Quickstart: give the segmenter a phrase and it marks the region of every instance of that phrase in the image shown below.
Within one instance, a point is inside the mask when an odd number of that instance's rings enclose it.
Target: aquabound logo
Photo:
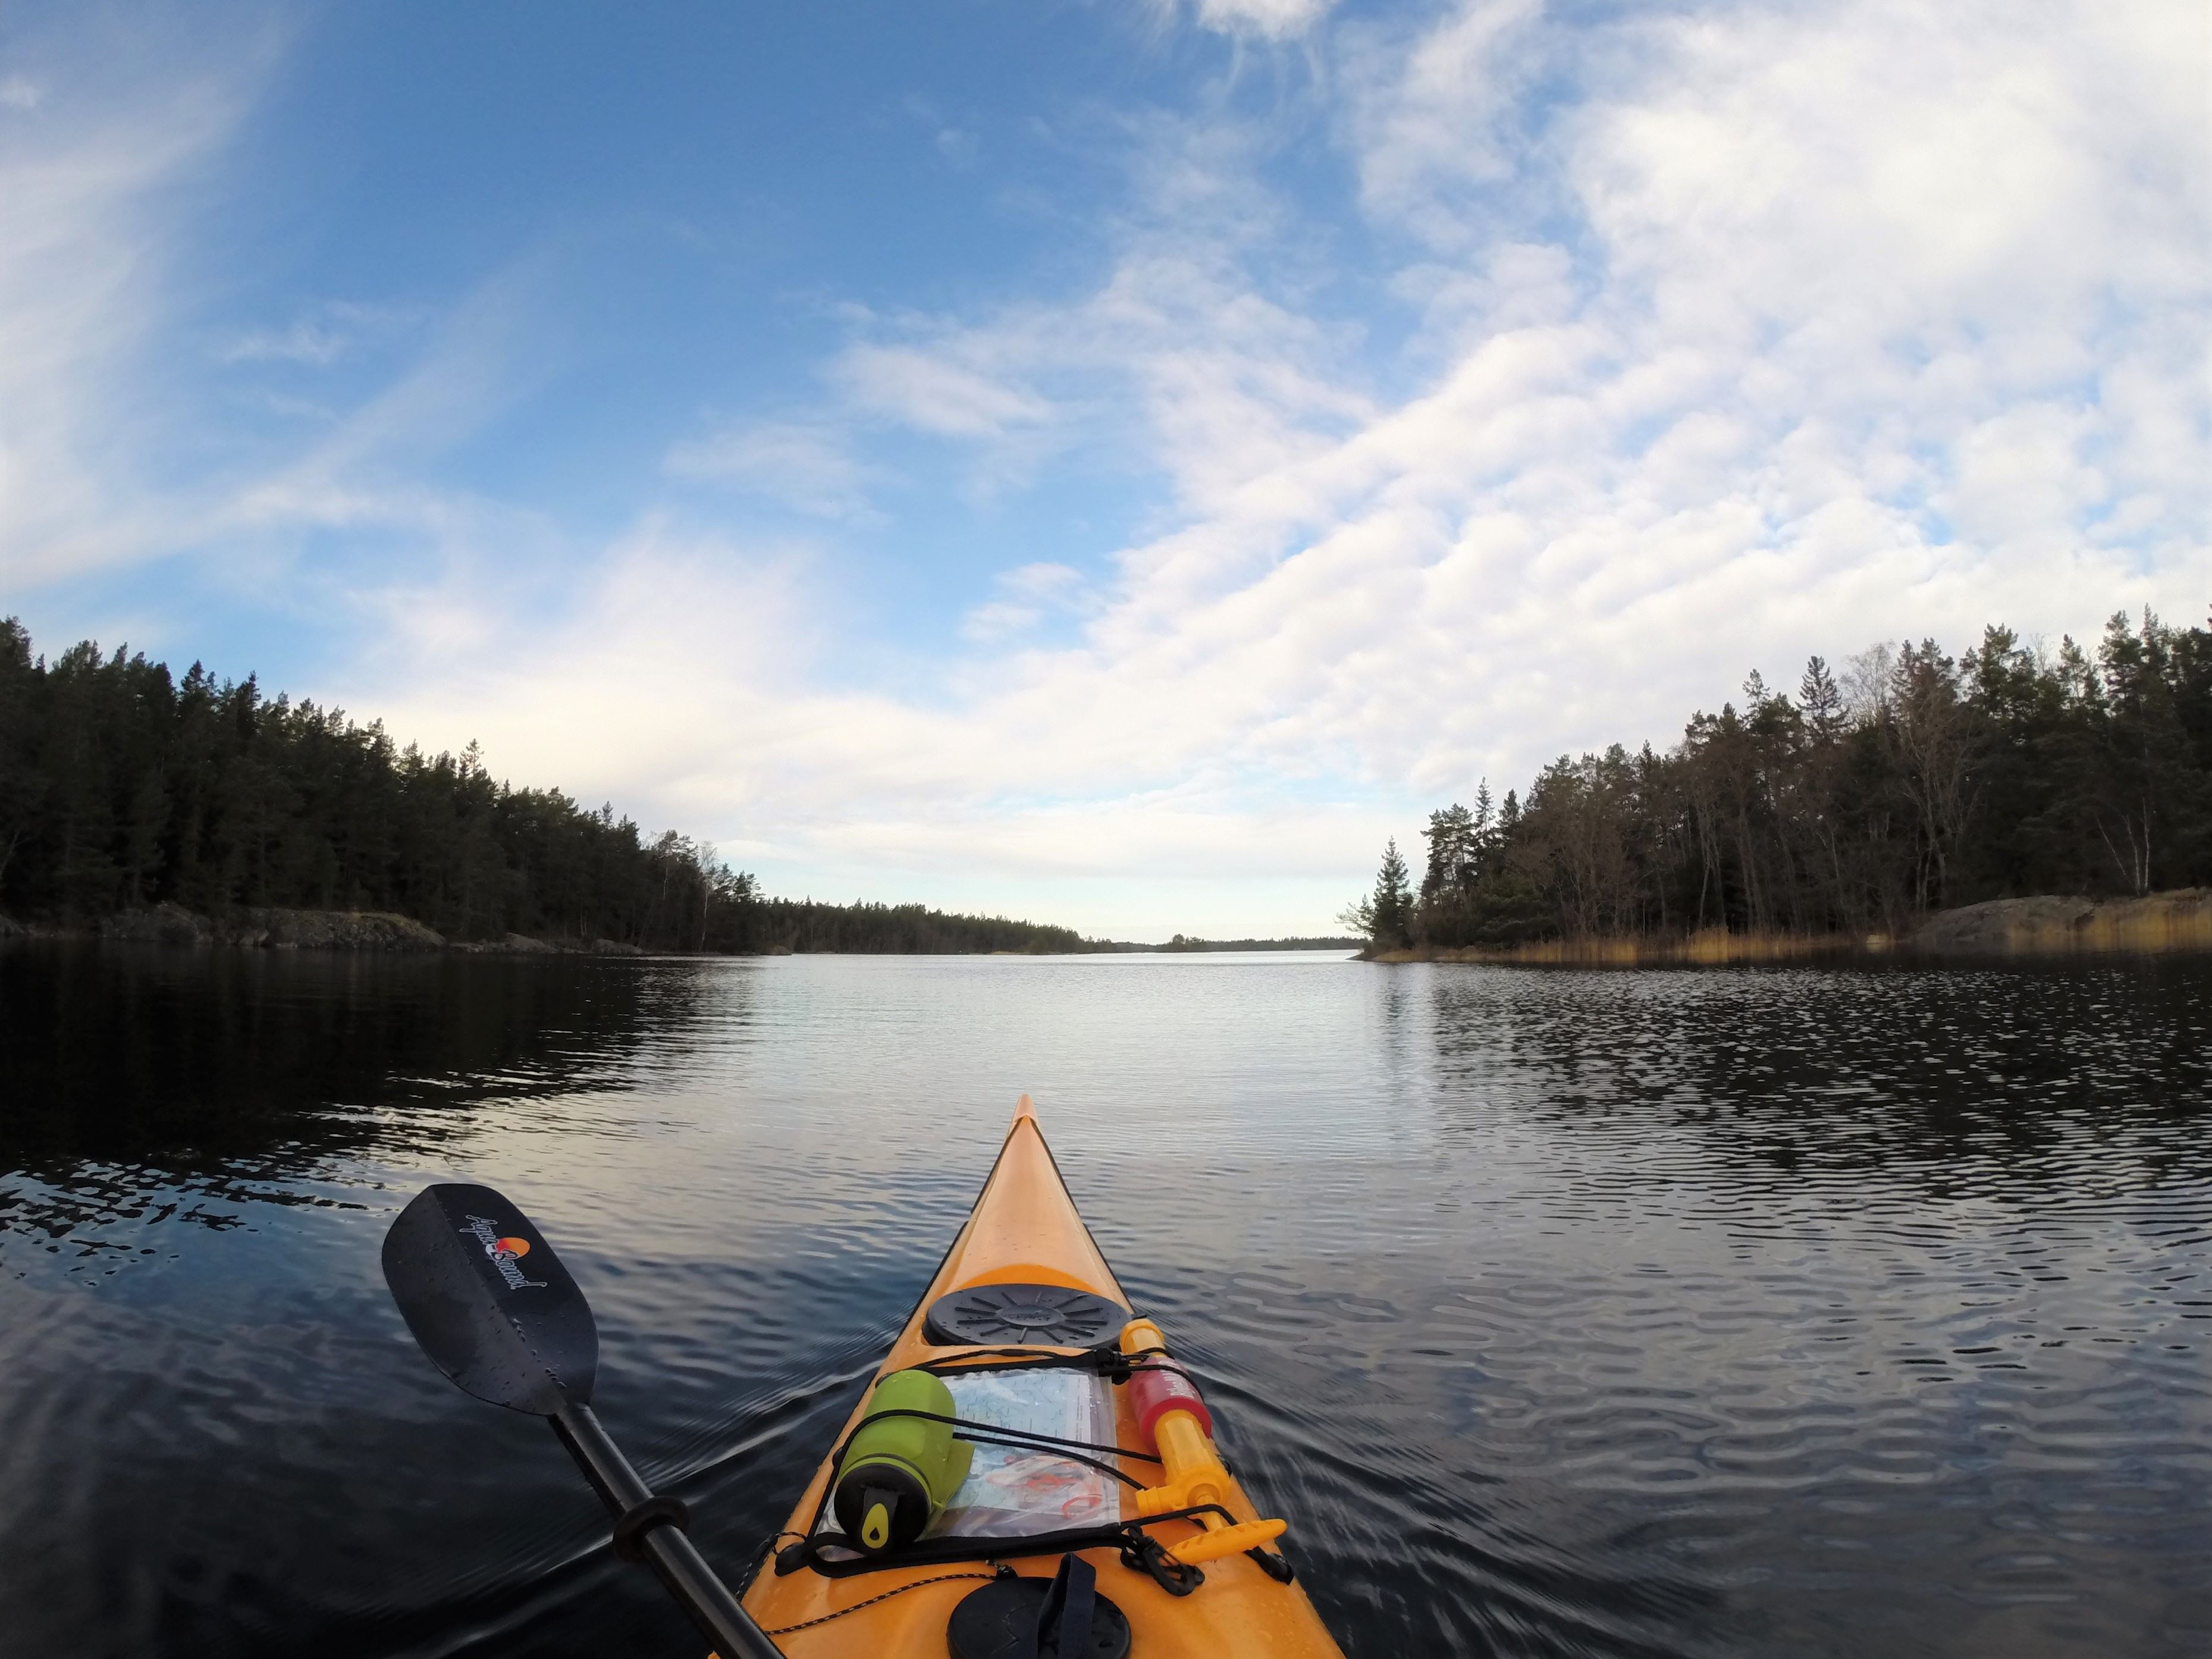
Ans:
[[[520,1257],[530,1252],[530,1241],[517,1236],[501,1236],[495,1224],[486,1218],[471,1215],[461,1231],[477,1239],[509,1289],[545,1288],[545,1282],[528,1279],[517,1264]]]

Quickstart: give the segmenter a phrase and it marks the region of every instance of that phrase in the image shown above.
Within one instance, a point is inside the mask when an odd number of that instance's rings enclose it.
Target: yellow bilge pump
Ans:
[[[966,1480],[975,1449],[953,1435],[954,1401],[945,1383],[929,1371],[907,1369],[885,1376],[878,1386],[839,1465],[833,1498],[834,1512],[842,1533],[872,1555],[912,1541],[920,1536]]]

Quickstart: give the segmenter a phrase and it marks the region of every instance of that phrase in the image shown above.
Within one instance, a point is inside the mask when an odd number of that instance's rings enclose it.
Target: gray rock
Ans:
[[[422,923],[393,913],[320,911],[270,908],[240,909],[226,919],[222,936],[225,942],[278,949],[310,949],[343,951],[383,952],[439,951],[446,947],[444,937]]]
[[[542,955],[556,953],[559,947],[543,939],[509,932],[501,939],[493,940],[453,941],[449,943],[448,949],[459,953],[492,955]]]
[[[215,942],[215,929],[209,919],[168,901],[149,908],[127,909],[103,920],[100,930],[101,939],[117,942],[155,944],[191,947],[208,946]]]
[[[2193,950],[2212,946],[2212,891],[2197,888],[2106,901],[2045,896],[1991,901],[1936,914],[1906,941],[1912,951],[1939,956],[2000,956],[2075,951]]]

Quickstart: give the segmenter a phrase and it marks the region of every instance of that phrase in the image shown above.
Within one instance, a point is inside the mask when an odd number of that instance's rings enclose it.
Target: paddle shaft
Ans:
[[[684,1532],[674,1525],[659,1525],[644,1531],[637,1542],[665,1589],[685,1608],[703,1634],[716,1644],[720,1659],[781,1659],[781,1652],[764,1634],[705,1561]],[[556,1432],[611,1514],[617,1517],[653,1495],[586,1405],[568,1401],[550,1419]]]

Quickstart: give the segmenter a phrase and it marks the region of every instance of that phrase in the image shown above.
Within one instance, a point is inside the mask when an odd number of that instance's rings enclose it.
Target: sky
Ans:
[[[1690,714],[1899,636],[1969,647],[1991,621],[2053,645],[2124,609],[2202,626],[2212,596],[2212,13],[2196,0],[1592,3],[1588,0],[947,0],[871,3],[31,3],[0,7],[0,602],[49,653],[84,637],[335,704],[434,750],[478,741],[493,773],[705,839],[776,893],[924,902],[1054,921],[1116,939],[1321,933],[1434,806],[1518,786],[1562,752],[1675,740]]]

